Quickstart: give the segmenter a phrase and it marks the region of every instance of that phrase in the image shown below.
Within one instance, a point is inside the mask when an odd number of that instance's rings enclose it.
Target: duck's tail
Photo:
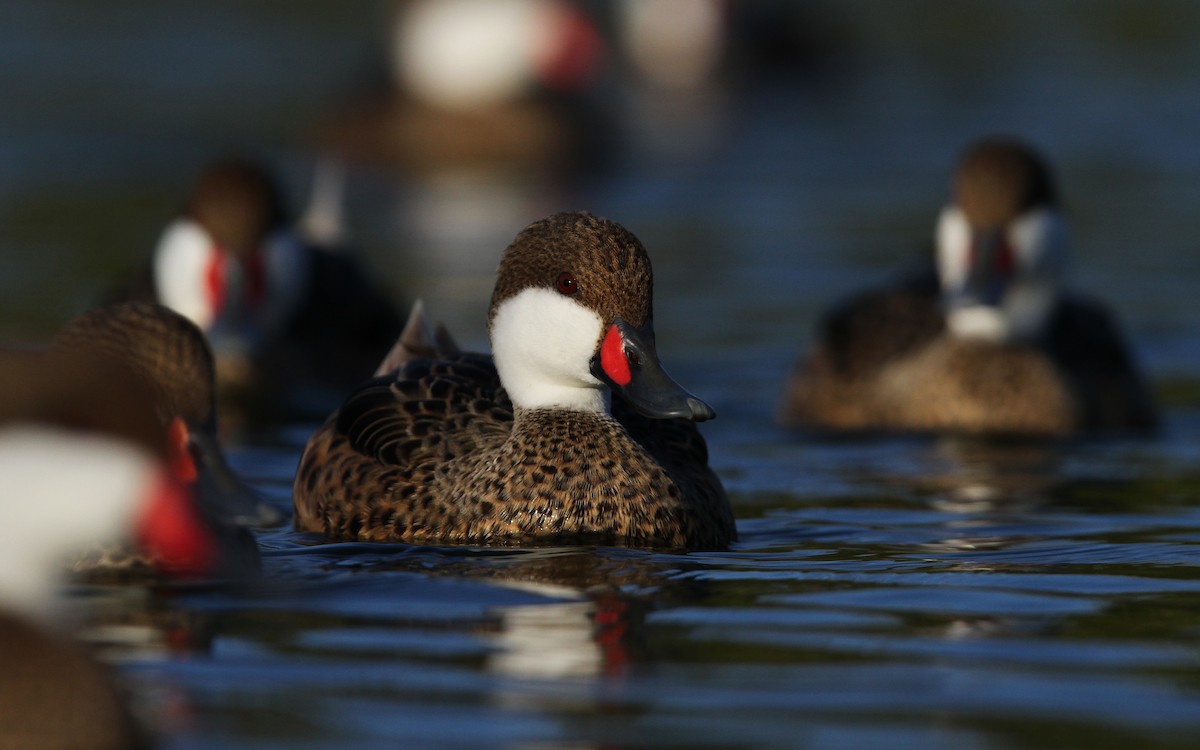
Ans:
[[[432,327],[426,318],[423,300],[419,299],[413,305],[404,328],[394,344],[374,372],[375,377],[386,375],[399,369],[412,359],[446,357],[460,353],[460,349],[446,328],[440,323]]]

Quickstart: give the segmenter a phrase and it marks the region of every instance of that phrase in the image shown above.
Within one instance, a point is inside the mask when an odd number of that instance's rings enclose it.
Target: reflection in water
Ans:
[[[501,629],[493,640],[498,649],[488,657],[488,667],[491,671],[516,677],[549,678],[593,677],[601,673],[603,658],[594,633],[594,604],[590,601],[508,607],[500,611]]]
[[[148,587],[144,585],[78,585],[71,600],[74,636],[105,663],[126,667],[119,675],[121,685],[131,709],[144,730],[154,735],[176,734],[195,728],[193,697],[186,686],[152,668],[172,659],[193,660],[211,654],[218,627],[217,619],[210,614],[176,607]]]
[[[656,605],[678,596],[691,596],[707,584],[676,575],[681,568],[690,567],[681,559],[638,550],[581,547],[491,550],[486,555],[462,554],[450,547],[436,566],[438,576],[482,580],[500,587],[544,597],[547,602],[497,607],[489,613],[497,618],[495,629],[489,624],[487,639],[496,649],[488,654],[487,669],[499,675],[538,679],[618,677],[624,674],[631,660],[638,656],[634,634],[639,632],[646,613]],[[430,561],[425,555],[388,560],[370,567],[376,569],[429,571]]]
[[[78,605],[79,635],[107,658],[114,661],[132,661],[160,659],[172,654],[193,654],[206,652],[211,648],[214,635],[214,620],[209,615],[172,608],[144,587],[131,585],[127,586],[90,586],[86,588],[86,598],[77,597],[74,601]]]
[[[619,595],[612,593],[596,593],[583,601],[512,607],[499,610],[501,628],[494,640],[499,649],[488,658],[488,668],[495,673],[509,676],[548,679],[622,676],[630,661],[627,638],[631,630],[630,613],[641,610]]]
[[[937,440],[934,446],[935,468],[917,481],[921,488],[939,494],[933,501],[934,508],[953,512],[968,513],[1000,509],[1013,510],[1028,509],[1046,501],[1048,493],[1062,481],[1063,445],[1052,441],[1003,441],[948,437]]]
[[[932,493],[930,503],[935,509],[961,517],[948,520],[944,525],[950,536],[922,546],[932,552],[973,552],[1004,549],[1021,541],[1024,536],[1011,534],[1011,520],[1049,504],[1051,492],[1062,483],[1063,444],[1052,441],[1024,440],[1002,440],[943,436],[934,443],[932,453],[936,465],[914,482],[921,493]]]

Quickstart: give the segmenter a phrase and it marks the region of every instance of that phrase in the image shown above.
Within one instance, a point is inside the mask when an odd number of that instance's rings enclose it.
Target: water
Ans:
[[[372,167],[353,172],[349,222],[374,267],[399,295],[421,294],[467,345],[484,345],[483,316],[499,250],[527,221],[554,210],[584,207],[622,221],[645,241],[656,264],[659,349],[674,377],[715,406],[719,418],[705,427],[713,463],[734,500],[741,539],[729,552],[676,555],[621,549],[497,550],[334,544],[284,530],[263,532],[264,582],[242,590],[104,591],[122,617],[158,639],[106,650],[169,748],[595,747],[1016,748],[1194,747],[1200,740],[1200,340],[1196,321],[1200,91],[1194,84],[1200,14],[1188,3],[992,4],[812,5],[816,65],[705,100],[676,103],[624,94],[616,98],[629,137],[604,176],[564,189],[528,175],[457,175],[426,183]],[[126,3],[113,10],[64,0],[8,8],[0,39],[6,105],[0,115],[0,329],[8,339],[39,340],[143,254],[199,163],[234,143],[270,156],[301,197],[321,124],[376,56],[387,7],[367,4],[336,12],[322,4]],[[771,418],[782,380],[825,304],[905,265],[927,244],[954,152],[976,134],[1007,129],[1029,136],[1053,156],[1075,226],[1077,284],[1110,300],[1164,400],[1165,428],[1154,438],[1089,440],[1047,445],[995,445],[927,439],[823,440],[778,430]],[[311,423],[264,435],[231,436],[233,465],[283,509],[290,505],[290,479]]]

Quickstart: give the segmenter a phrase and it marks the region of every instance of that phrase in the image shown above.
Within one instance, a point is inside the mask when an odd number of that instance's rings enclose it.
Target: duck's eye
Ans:
[[[573,275],[569,272],[564,271],[557,277],[557,289],[561,294],[569,296],[575,294],[578,290],[578,284]]]

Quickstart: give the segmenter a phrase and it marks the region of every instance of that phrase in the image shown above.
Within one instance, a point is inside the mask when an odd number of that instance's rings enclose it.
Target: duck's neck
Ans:
[[[528,288],[500,303],[492,313],[489,326],[494,362],[502,383],[515,407],[529,410],[544,409],[582,412],[609,413],[609,392],[607,387],[590,372],[590,363],[603,329],[602,321],[595,312],[556,292],[541,288]]]
[[[607,417],[611,415],[611,393],[607,388],[589,389],[570,389],[564,388],[561,393],[543,389],[539,394],[546,398],[528,399],[513,398],[509,393],[514,405],[514,417],[517,421],[534,414],[542,416],[546,415],[561,414],[576,416],[593,415]]]

